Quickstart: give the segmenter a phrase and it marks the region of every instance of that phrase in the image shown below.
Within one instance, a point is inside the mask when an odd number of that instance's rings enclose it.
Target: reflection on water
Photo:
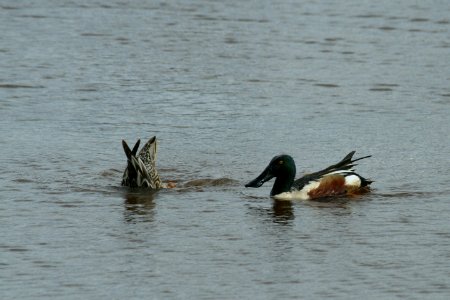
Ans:
[[[144,188],[124,188],[123,198],[125,199],[124,206],[125,210],[124,212],[126,222],[135,222],[139,221],[148,222],[154,221],[155,207],[156,206],[155,201],[158,196],[162,193],[176,193],[180,198],[184,194],[192,192],[204,192],[209,190],[207,189],[215,188],[217,193],[217,187],[226,190],[235,185],[236,185],[237,181],[229,178],[218,178],[214,179],[208,178],[203,178],[201,179],[196,179],[190,180],[184,183],[178,183],[177,187],[168,189],[152,190]]]
[[[273,222],[283,224],[288,224],[292,221],[293,221],[295,217],[292,204],[290,201],[285,201],[273,200],[272,211]]]
[[[128,189],[124,193],[125,202],[124,203],[124,218],[126,222],[154,222],[155,204],[154,200],[156,195],[159,191],[155,191],[146,189]]]
[[[268,197],[263,200],[265,201],[272,201],[272,205],[270,208],[263,206],[259,205],[257,206],[249,205],[248,208],[251,215],[255,215],[264,220],[268,220],[271,222],[283,225],[290,225],[295,218],[294,210],[293,206],[293,202],[289,201],[282,201],[270,199]]]
[[[275,223],[284,224],[290,224],[296,217],[295,213],[297,207],[299,213],[306,207],[316,208],[330,213],[334,215],[346,215],[351,214],[352,203],[360,201],[365,201],[369,200],[363,196],[365,195],[337,197],[330,197],[305,201],[294,201],[278,200],[268,197],[247,196],[245,197],[252,200],[256,200],[264,202],[271,201],[272,205],[270,209],[266,207],[256,206],[249,206],[250,210],[266,218],[268,218]]]
[[[342,197],[328,197],[305,202],[308,205],[312,207],[323,208],[343,208],[345,209],[350,208],[352,200],[353,201],[355,201],[355,197],[351,197],[346,196]],[[362,199],[363,196],[359,196],[359,199]]]

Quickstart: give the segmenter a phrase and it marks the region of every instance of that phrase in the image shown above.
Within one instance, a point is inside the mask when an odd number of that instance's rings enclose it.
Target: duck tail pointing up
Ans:
[[[353,151],[348,154],[339,162],[331,166],[324,170],[330,172],[338,170],[349,170],[356,166],[355,162],[363,159],[371,157],[371,155],[366,156],[355,159],[352,160],[353,156],[354,155],[356,151]]]
[[[134,146],[132,150],[129,147],[125,140],[122,140],[122,145],[125,153],[127,157],[127,159],[131,159],[131,156],[136,156],[137,151],[140,144],[140,139],[138,139],[138,140]]]

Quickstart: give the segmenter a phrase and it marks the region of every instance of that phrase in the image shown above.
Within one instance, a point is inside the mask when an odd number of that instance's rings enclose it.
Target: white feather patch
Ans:
[[[308,194],[311,190],[315,189],[320,185],[320,181],[313,181],[306,185],[300,190],[293,191],[289,192],[286,192],[273,196],[274,199],[281,200],[307,200],[311,198]]]
[[[361,185],[361,180],[358,176],[354,175],[350,175],[345,177],[345,185],[347,186],[351,186],[360,187]]]
[[[335,174],[340,174],[345,176],[345,174],[350,173],[354,173],[354,170],[352,169],[348,170],[339,170],[328,173],[325,175],[324,176]]]

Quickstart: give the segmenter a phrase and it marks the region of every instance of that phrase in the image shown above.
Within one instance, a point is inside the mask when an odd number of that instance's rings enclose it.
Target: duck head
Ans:
[[[288,192],[292,186],[296,174],[296,170],[295,163],[292,157],[288,155],[280,155],[274,157],[269,164],[260,175],[253,180],[246,184],[245,187],[252,187],[257,188],[262,186],[266,182],[270,180],[275,177],[276,178],[275,182],[271,191],[271,196],[273,196],[284,192]]]

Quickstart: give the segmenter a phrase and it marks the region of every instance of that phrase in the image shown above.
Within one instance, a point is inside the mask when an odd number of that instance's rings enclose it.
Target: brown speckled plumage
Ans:
[[[136,154],[140,141],[139,139],[131,151],[126,142],[122,141],[123,146],[127,159],[127,166],[124,172],[122,182],[122,186],[139,187],[146,187],[154,189],[166,188],[166,185],[162,183],[158,173],[156,169],[157,145],[156,137],[151,137],[139,152],[139,154]]]

